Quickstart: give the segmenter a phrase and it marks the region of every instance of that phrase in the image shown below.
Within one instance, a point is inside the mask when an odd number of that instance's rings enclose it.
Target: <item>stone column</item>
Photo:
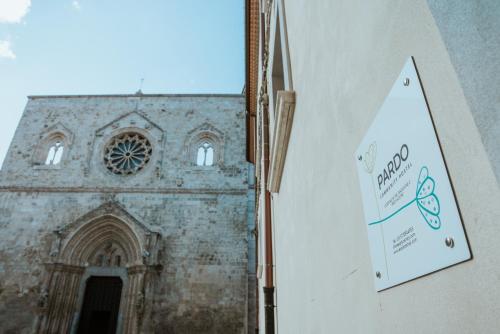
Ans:
[[[141,321],[139,322],[140,326],[140,333],[151,333],[154,331],[152,325],[152,319],[154,303],[156,285],[158,281],[158,277],[161,269],[161,267],[157,266],[147,266],[147,269],[144,275],[143,286],[142,290],[144,298],[144,302]]]
[[[143,317],[144,307],[144,297],[143,290],[144,274],[146,271],[146,266],[142,265],[137,265],[128,268],[128,277],[129,277],[125,303],[124,330],[124,334],[134,334],[139,333],[139,327]]]
[[[76,303],[78,295],[81,277],[84,271],[83,267],[74,266],[62,264],[50,264],[48,269],[49,273],[47,282],[44,286],[42,294],[39,303],[43,311],[40,317],[36,324],[36,333],[67,333],[71,325],[71,320],[76,308]]]

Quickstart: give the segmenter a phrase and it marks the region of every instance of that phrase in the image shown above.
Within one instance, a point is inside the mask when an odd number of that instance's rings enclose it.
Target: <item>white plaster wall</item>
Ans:
[[[498,69],[500,65],[499,51],[500,47],[500,0],[464,1],[457,0],[451,1],[428,0],[427,2],[438,27],[461,85],[491,162],[498,181],[500,181],[500,145],[499,141],[500,131],[500,78]]]
[[[497,333],[500,329],[500,254],[498,238],[500,231],[500,191],[477,129],[444,45],[425,0],[405,1],[377,0],[286,0],[285,4],[293,81],[297,97],[295,115],[280,192],[273,199],[273,222],[275,230],[278,334],[380,333]],[[429,102],[464,222],[474,258],[470,261],[407,283],[380,293],[375,292],[359,186],[353,153],[367,130],[408,56],[414,56]]]

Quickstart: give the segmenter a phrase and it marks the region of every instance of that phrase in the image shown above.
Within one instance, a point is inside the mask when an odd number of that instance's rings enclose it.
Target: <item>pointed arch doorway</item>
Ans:
[[[39,315],[35,323],[35,333],[67,333],[76,334],[95,333],[112,334],[118,333],[131,334],[149,332],[148,326],[151,313],[155,282],[159,278],[161,237],[159,233],[152,232],[116,204],[106,204],[56,232],[51,253],[51,260],[46,265],[46,275],[39,304]],[[99,331],[94,326],[99,323]]]

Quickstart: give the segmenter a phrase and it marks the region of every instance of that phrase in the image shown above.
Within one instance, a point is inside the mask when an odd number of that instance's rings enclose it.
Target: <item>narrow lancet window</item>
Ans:
[[[205,142],[200,145],[198,149],[197,160],[197,165],[200,166],[211,166],[213,165],[214,155],[214,149],[211,143]]]
[[[55,143],[50,146],[45,163],[45,165],[56,165],[60,163],[63,153],[64,149],[64,145],[62,141],[56,141]]]

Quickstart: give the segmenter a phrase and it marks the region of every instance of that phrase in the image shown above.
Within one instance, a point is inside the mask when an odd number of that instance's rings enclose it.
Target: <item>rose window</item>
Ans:
[[[104,160],[107,169],[116,174],[123,175],[129,175],[134,174],[144,168],[151,158],[152,151],[152,147],[148,139],[137,133],[127,133],[115,137],[106,145]]]

